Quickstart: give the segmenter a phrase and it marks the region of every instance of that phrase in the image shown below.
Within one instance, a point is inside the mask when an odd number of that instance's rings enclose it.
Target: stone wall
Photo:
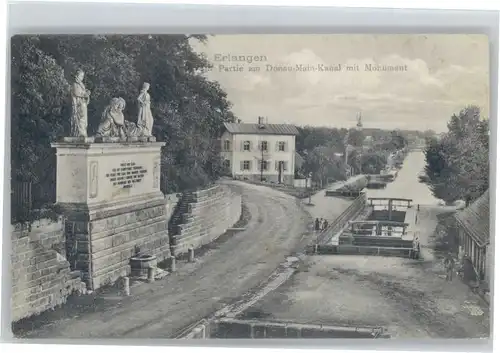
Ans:
[[[12,312],[12,321],[16,321],[45,311],[65,302],[67,297],[74,291],[85,291],[85,284],[81,281],[79,272],[71,272],[69,263],[65,258],[65,245],[62,221],[41,220],[36,222],[30,231],[18,225],[13,226],[11,235],[12,247],[11,258],[12,290],[11,304]]]
[[[278,174],[264,174],[263,176],[259,173],[256,174],[235,174],[233,179],[239,180],[255,182],[261,182],[261,181],[273,183],[279,183],[279,178]],[[294,186],[294,179],[295,181],[294,175],[284,174],[286,175],[282,175],[282,184]]]
[[[257,320],[247,320],[223,318],[210,322],[203,320],[185,334],[175,338],[186,339],[199,339],[218,338],[225,339],[244,338],[248,339],[291,338],[328,338],[361,339],[385,339],[390,338],[390,334],[382,327],[330,326],[326,325],[306,324],[302,324],[290,322],[268,322]]]
[[[184,194],[178,204],[176,211],[170,222],[170,240],[172,251],[175,255],[186,253],[189,247],[198,248],[213,241],[236,223],[239,219],[241,215],[241,196],[234,193],[226,186],[217,185],[208,189]]]
[[[164,261],[170,257],[170,248],[168,231],[167,209],[164,198],[158,200],[144,203],[135,203],[129,206],[116,209],[111,212],[93,215],[89,221],[81,220],[71,216],[66,222],[66,235],[69,246],[68,255],[72,268],[81,270],[91,289],[95,289],[114,282],[119,278],[130,274],[130,259],[134,256],[137,246],[141,254],[156,255],[158,262]]]
[[[173,193],[175,194],[169,194],[165,195],[166,205],[167,211],[166,216],[169,221],[170,219],[173,214],[178,203],[181,198],[182,195],[178,193]]]
[[[329,255],[368,255],[373,256],[396,257],[413,258],[415,253],[411,244],[402,244],[406,247],[388,247],[380,245],[381,246],[361,246],[346,244],[337,245],[327,244],[321,244],[317,246],[313,245],[308,246],[306,251],[308,254]]]
[[[350,327],[289,323],[252,321],[231,319],[227,320],[221,319],[216,322],[211,329],[210,338],[224,338],[228,339],[235,338],[249,338],[254,339],[275,338],[324,338],[364,339],[385,338],[389,338],[382,327],[367,328],[361,327]]]

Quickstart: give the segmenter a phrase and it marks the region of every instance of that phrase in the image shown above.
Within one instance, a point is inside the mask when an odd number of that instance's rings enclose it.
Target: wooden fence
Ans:
[[[55,201],[55,185],[40,184],[27,181],[17,181],[13,180],[11,183],[11,224],[24,223],[30,224],[34,221],[44,218],[56,218],[57,216],[52,206]]]
[[[30,222],[32,217],[33,200],[32,193],[32,182],[12,182],[11,193],[11,223],[21,223]]]

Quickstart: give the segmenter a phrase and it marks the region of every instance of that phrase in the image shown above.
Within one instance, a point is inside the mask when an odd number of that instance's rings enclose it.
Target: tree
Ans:
[[[340,130],[335,128],[317,127],[306,126],[304,127],[298,127],[299,134],[296,139],[296,148],[297,152],[302,153],[305,151],[310,151],[319,146],[326,146],[333,149],[338,152],[342,152],[344,149],[344,145],[343,140],[345,133]]]
[[[361,162],[361,172],[364,174],[379,174],[381,170],[385,168],[387,161],[385,154],[378,152],[372,152],[368,153],[365,153],[360,156]]]
[[[69,113],[66,108],[69,85],[65,78],[62,67],[51,57],[39,49],[39,41],[37,37],[25,37],[17,36],[12,39],[12,49],[11,138],[11,168],[13,182],[20,181],[32,182],[38,184],[55,185],[55,168],[49,168],[55,165],[55,156],[50,144],[58,135],[68,127],[64,116]],[[35,201],[35,207],[47,202],[55,197],[53,187],[36,189],[40,193]]]
[[[363,145],[364,139],[364,135],[362,131],[357,129],[350,129],[349,132],[347,144],[357,147],[361,147]]]
[[[451,184],[453,171],[448,161],[446,151],[450,149],[447,145],[448,141],[442,140],[438,140],[434,138],[428,141],[427,149],[424,152],[426,160],[425,172],[428,178],[427,183],[436,198],[441,199],[447,202],[451,202],[458,199],[460,195],[458,188],[453,184]]]
[[[391,142],[394,147],[394,149],[398,150],[402,149],[407,146],[408,142],[407,139],[398,131],[396,130],[391,132]]]
[[[429,179],[428,183],[435,196],[447,202],[451,202],[461,199],[469,203],[477,198],[489,188],[489,127],[488,120],[481,119],[479,107],[469,106],[452,116],[448,125],[448,132],[439,138],[428,139],[426,151],[426,173]]]
[[[329,155],[345,154],[346,149],[349,149],[348,158],[348,164],[353,168],[355,173],[379,173],[385,166],[387,162],[387,157],[390,153],[403,148],[407,145],[407,140],[403,131],[390,131],[378,129],[365,129],[362,131],[355,129],[351,130],[321,127],[298,127],[299,135],[296,140],[296,150],[313,164],[308,167],[319,171],[319,167],[314,167],[318,160],[324,160],[318,156],[318,152],[317,148],[322,148],[328,150]],[[344,164],[341,168],[335,167],[335,170],[342,170],[339,172],[328,171],[329,175],[336,175],[336,178],[345,178],[345,171],[346,167]],[[371,137],[371,146],[367,149],[360,150],[360,147],[363,146],[365,133]],[[345,157],[334,157],[343,163]],[[321,175],[328,173],[324,170]],[[310,161],[313,156],[315,161]]]
[[[476,130],[472,130],[461,139],[457,144],[455,153],[449,155],[448,159],[453,171],[454,182],[453,184],[460,192],[461,198],[468,203],[482,195],[489,188],[489,153],[488,142],[482,126],[478,126]]]
[[[419,137],[426,139],[435,137],[437,135],[435,131],[434,130],[429,129],[427,130],[426,130],[422,133],[418,134]]]
[[[365,151],[357,150],[353,150],[349,152],[348,159],[348,164],[352,167],[355,174],[379,174],[382,169],[384,169],[387,163],[387,158],[385,153],[379,151],[371,150]]]
[[[319,146],[306,154],[304,165],[303,167],[306,174],[312,173],[314,181],[322,185],[327,183],[329,179],[340,180],[345,179],[345,167],[340,156],[339,158],[332,149],[324,146]]]

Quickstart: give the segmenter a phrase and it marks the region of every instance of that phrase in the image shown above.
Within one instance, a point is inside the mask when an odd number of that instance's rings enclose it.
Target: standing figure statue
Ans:
[[[125,121],[123,111],[125,108],[125,100],[122,98],[113,98],[110,103],[105,109],[102,115],[100,124],[97,131],[96,136],[99,137],[115,137],[126,138],[125,125]]]
[[[148,91],[150,84],[145,82],[138,97],[139,109],[137,125],[143,132],[144,136],[152,136],[152,130],[154,121],[151,110],[151,103],[150,96]]]
[[[70,124],[71,128],[70,135],[72,137],[87,137],[87,127],[88,123],[87,108],[89,101],[90,95],[90,91],[86,89],[83,83],[84,73],[82,70],[77,70],[75,75],[74,82],[71,87],[72,109],[72,114]]]

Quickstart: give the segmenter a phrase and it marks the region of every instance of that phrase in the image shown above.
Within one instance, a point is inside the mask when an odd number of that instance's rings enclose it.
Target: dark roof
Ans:
[[[456,218],[460,226],[462,226],[480,246],[483,246],[490,243],[490,232],[489,225],[490,221],[489,202],[489,189],[481,196],[465,209],[456,213]]]
[[[281,135],[297,135],[299,134],[298,130],[295,125],[285,124],[262,124],[263,128],[259,127],[259,124],[245,123],[226,123],[224,124],[229,133],[235,134],[258,134]]]

